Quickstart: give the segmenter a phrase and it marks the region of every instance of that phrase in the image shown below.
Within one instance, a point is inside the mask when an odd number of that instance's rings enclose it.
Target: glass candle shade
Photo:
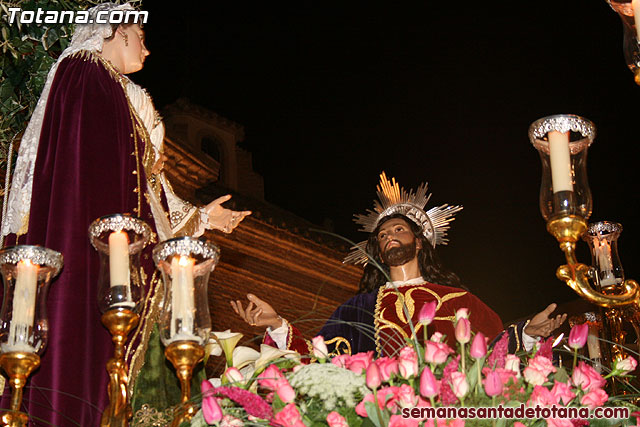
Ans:
[[[597,273],[597,280],[601,289],[606,292],[612,292],[616,290],[616,285],[621,284],[624,280],[624,272],[618,255],[617,242],[622,230],[622,224],[606,221],[590,224],[583,238],[589,245],[592,257],[592,265],[595,269]]]
[[[181,237],[168,240],[157,245],[153,251],[154,262],[162,274],[164,285],[163,311],[160,321],[160,334],[162,342],[167,345],[177,341],[193,341],[202,346],[208,340],[211,329],[207,292],[210,272],[214,269],[219,259],[219,249],[211,243],[188,237]]]
[[[546,220],[571,215],[575,215],[587,220],[592,213],[592,197],[588,183],[586,170],[587,150],[595,138],[596,130],[594,124],[587,119],[574,115],[555,115],[542,118],[531,124],[529,131],[529,138],[534,147],[538,150],[542,164],[542,175],[539,204],[542,215]]]
[[[618,14],[621,19],[623,28],[623,51],[625,60],[627,65],[634,75],[635,82],[640,85],[640,0],[607,0],[607,2]]]
[[[63,263],[63,256],[58,252],[43,247],[26,245],[20,245],[0,250],[0,269],[4,285],[3,302],[0,312],[0,349],[2,353],[13,352],[42,353],[46,347],[48,335],[48,322],[46,312],[46,300],[49,283],[61,270]]]
[[[98,281],[98,305],[101,312],[117,308],[125,308],[135,312],[139,311],[145,288],[141,278],[140,253],[149,242],[152,235],[151,229],[144,221],[126,214],[113,214],[96,219],[89,227],[89,237],[92,245],[98,251],[100,258],[100,265]]]

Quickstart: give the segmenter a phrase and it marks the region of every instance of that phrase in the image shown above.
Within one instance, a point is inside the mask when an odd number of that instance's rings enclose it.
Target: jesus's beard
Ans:
[[[396,240],[396,242],[400,243],[400,246],[396,246],[386,249],[382,255],[382,259],[385,264],[390,267],[394,267],[403,265],[407,263],[413,259],[416,255],[416,243],[415,239],[412,243],[406,244],[402,244]]]

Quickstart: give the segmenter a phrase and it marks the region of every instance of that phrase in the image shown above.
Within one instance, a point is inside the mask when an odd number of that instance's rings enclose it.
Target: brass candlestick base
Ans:
[[[12,391],[11,403],[9,411],[4,411],[0,413],[0,425],[10,427],[25,427],[29,420],[28,415],[20,411],[22,400],[23,389],[26,384],[27,378],[40,364],[40,358],[36,353],[22,352],[8,352],[0,355],[0,365],[9,377],[9,381]]]
[[[124,308],[114,308],[104,313],[101,318],[102,322],[110,332],[112,336],[112,340],[115,346],[114,355],[107,363],[106,366],[110,380],[108,388],[109,404],[105,409],[102,415],[100,427],[128,427],[128,421],[132,415],[132,411],[128,399],[127,389],[128,383],[128,378],[127,374],[128,368],[124,358],[124,347],[127,337],[130,332],[138,323],[139,319],[139,315],[128,309]]]
[[[589,283],[590,267],[577,261],[575,253],[575,246],[577,241],[587,228],[587,224],[584,218],[574,215],[549,218],[546,229],[560,242],[560,248],[564,252],[567,264],[559,267],[556,273],[557,277],[562,280],[580,296],[590,302],[603,307],[621,307],[633,304],[637,305],[640,301],[640,288],[637,282],[630,280],[625,280],[620,286],[620,292],[615,295],[606,295],[593,289]]]
[[[172,363],[176,370],[181,386],[181,404],[174,413],[174,419],[170,427],[178,427],[182,422],[186,422],[192,419],[199,408],[190,401],[190,384],[194,367],[198,363],[204,358],[204,347],[192,341],[177,341],[168,345],[165,350],[165,356]]]

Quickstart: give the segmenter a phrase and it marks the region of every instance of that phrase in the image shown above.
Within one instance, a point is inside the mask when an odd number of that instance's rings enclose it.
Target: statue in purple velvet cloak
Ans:
[[[22,140],[12,184],[7,213],[3,219],[2,234],[12,243],[41,245],[63,253],[65,262],[62,273],[51,285],[48,299],[49,341],[39,369],[30,377],[23,399],[24,410],[29,413],[34,425],[78,426],[96,426],[106,405],[108,378],[105,363],[114,352],[109,333],[102,325],[97,304],[98,254],[91,248],[87,235],[88,226],[95,218],[114,213],[130,213],[141,218],[151,225],[160,241],[180,235],[199,236],[207,228],[216,228],[229,233],[250,212],[234,212],[219,205],[230,198],[225,196],[200,209],[176,197],[162,171],[164,128],[149,96],[125,75],[141,69],[148,51],[144,45],[144,33],[139,25],[129,23],[120,25],[98,24],[78,25],[71,43],[52,68],[39,102]],[[148,245],[141,258],[147,279],[148,303],[136,334],[135,344],[127,348],[131,392],[144,361],[145,351],[158,312],[161,296],[155,291],[159,281],[150,254],[153,245]],[[92,18],[99,11],[132,10],[131,6],[106,3],[90,9]]]

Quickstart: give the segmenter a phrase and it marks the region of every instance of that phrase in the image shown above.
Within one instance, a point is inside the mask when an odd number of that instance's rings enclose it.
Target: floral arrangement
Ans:
[[[236,350],[225,348],[228,367],[220,381],[204,381],[202,385],[202,408],[191,422],[193,427],[218,426],[266,425],[288,427],[320,426],[341,427],[390,426],[394,427],[487,425],[500,426],[517,426],[636,425],[637,407],[627,399],[609,396],[605,389],[608,379],[615,377],[623,381],[637,368],[637,362],[632,356],[616,362],[609,373],[604,376],[583,360],[578,361],[578,350],[587,343],[588,325],[576,325],[572,329],[566,344],[573,350],[573,365],[570,371],[553,363],[552,339],[541,342],[537,349],[523,355],[507,354],[508,335],[504,334],[490,349],[483,333],[471,334],[467,308],[456,312],[455,329],[456,349],[450,347],[438,331],[427,338],[427,328],[435,314],[435,302],[424,304],[419,316],[424,332],[424,343],[409,342],[396,357],[382,357],[375,359],[372,352],[330,357],[322,337],[313,338],[313,363],[303,363],[300,358],[291,358],[290,352],[264,348],[254,356],[260,362],[248,370],[245,362],[244,373],[232,364]],[[590,419],[591,411],[602,407],[623,409],[607,419]]]

